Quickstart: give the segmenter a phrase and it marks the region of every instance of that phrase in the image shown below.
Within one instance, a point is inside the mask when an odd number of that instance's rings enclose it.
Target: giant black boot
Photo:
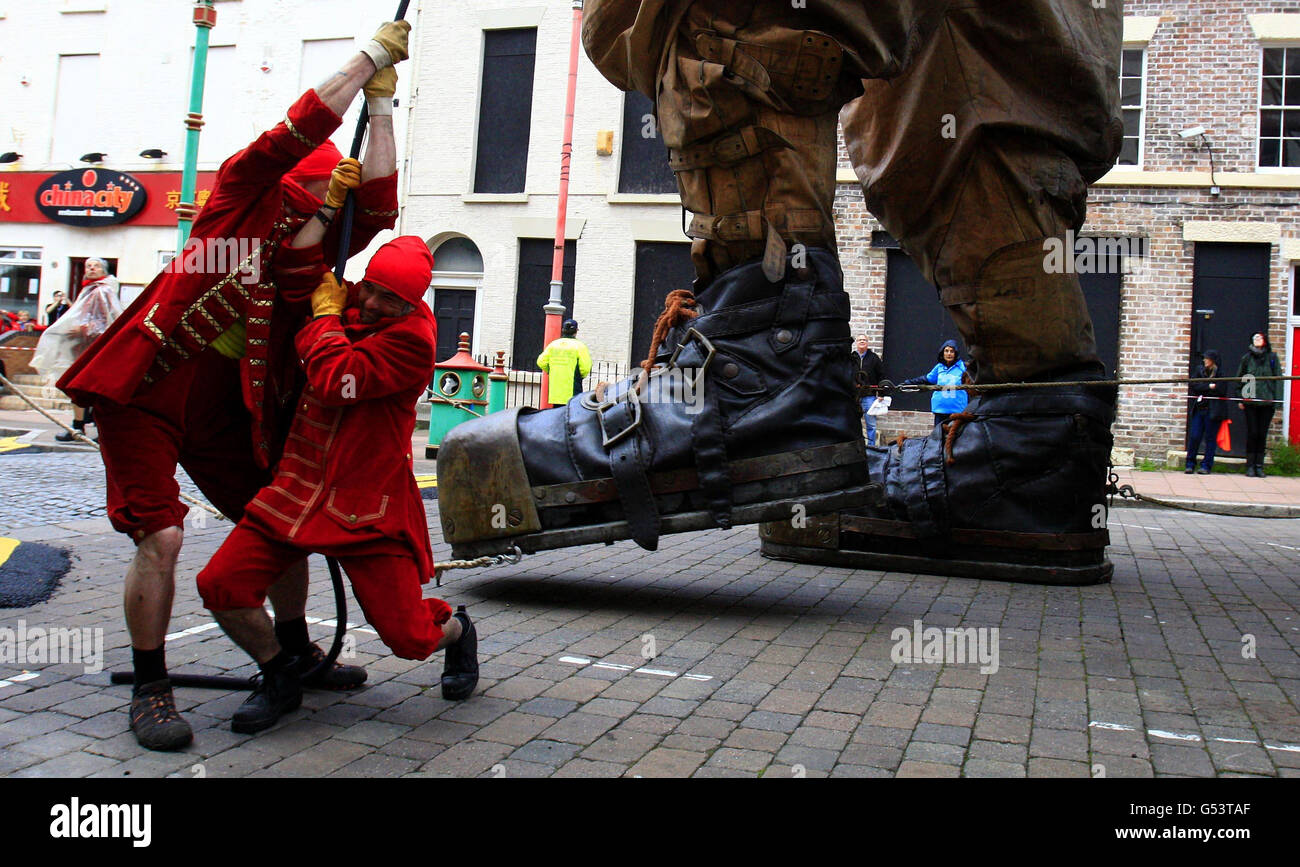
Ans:
[[[850,355],[849,303],[836,259],[823,249],[808,249],[803,269],[790,268],[784,280],[771,283],[758,260],[730,269],[676,309],[681,322],[670,322],[650,373],[574,397],[566,406],[546,410],[514,409],[456,426],[442,443],[439,456],[440,510],[444,532],[457,558],[521,549],[525,552],[629,538],[653,551],[661,534],[817,514],[868,503],[875,489],[869,485]]]
[[[1054,584],[1089,584],[1108,581],[1114,568],[1104,555],[1108,544],[1106,492],[1116,397],[1115,386],[1048,385],[1052,382],[1082,382],[1104,380],[1082,294],[1073,275],[1043,273],[1041,243],[1033,241],[1007,247],[987,262],[977,283],[941,293],[962,329],[978,369],[977,385],[986,377],[1001,383],[1027,381],[1035,386],[986,392],[924,438],[912,438],[887,448],[868,448],[872,479],[885,487],[887,503],[877,508],[852,510],[798,524],[787,521],[765,523],[760,532],[762,553],[772,558],[886,570]]]

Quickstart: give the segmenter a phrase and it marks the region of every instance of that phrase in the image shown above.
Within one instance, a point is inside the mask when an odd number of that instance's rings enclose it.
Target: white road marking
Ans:
[[[170,642],[186,637],[210,631],[218,628],[219,624],[214,621],[165,635],[165,641]],[[337,620],[331,619],[324,619],[316,617],[307,617],[306,622],[310,625],[319,625],[334,629]],[[375,635],[379,634],[371,629],[347,622],[347,630]]]
[[[689,673],[683,674],[677,672],[630,665],[610,662],[598,662],[584,657],[570,656],[561,656],[559,662],[581,666],[590,665],[595,668],[664,677],[672,679],[681,678],[696,681],[707,681],[712,680],[713,676]]]
[[[1293,551],[1300,551],[1300,548],[1284,545],[1279,544],[1269,542],[1271,543],[1265,543],[1271,546],[1288,550]]]
[[[1152,729],[1148,730],[1148,734],[1154,737],[1173,740],[1189,742],[1202,742],[1202,736],[1194,734],[1181,734]]]
[[[35,679],[39,676],[39,672],[29,672],[25,671],[21,673],[13,676],[6,680],[0,680],[0,689],[12,686]]]
[[[165,635],[165,641],[170,642],[193,635],[200,634],[218,628],[218,624],[215,621],[196,626],[177,632]]]
[[[1160,532],[1169,532],[1163,528],[1140,525],[1131,525],[1123,523],[1111,521],[1106,525],[1111,526],[1117,526],[1135,528]]]
[[[1227,738],[1208,738],[1207,740],[1216,742],[1255,745],[1271,750],[1300,753],[1300,745],[1286,744],[1272,744],[1262,743],[1258,740]],[[1194,734],[1181,734],[1152,729],[1148,729],[1145,734],[1155,737],[1190,742],[1203,742],[1202,736]],[[1140,731],[1134,727],[1121,724],[1091,721],[1088,727],[1107,730],[1133,732]]]

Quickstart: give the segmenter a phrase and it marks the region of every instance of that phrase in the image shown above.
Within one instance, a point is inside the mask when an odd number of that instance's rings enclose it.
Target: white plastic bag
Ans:
[[[30,363],[47,382],[51,384],[63,375],[85,349],[107,330],[123,310],[118,295],[118,280],[110,275],[86,287],[64,315],[42,333]]]
[[[892,401],[891,397],[886,396],[884,397],[877,397],[867,411],[869,415],[876,416],[883,416],[887,414]]]

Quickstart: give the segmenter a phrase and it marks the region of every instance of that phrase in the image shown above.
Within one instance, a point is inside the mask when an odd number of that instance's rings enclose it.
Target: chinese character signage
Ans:
[[[0,223],[58,223],[86,227],[107,227],[125,224],[132,226],[175,226],[177,221],[175,212],[180,200],[181,172],[145,172],[130,174],[97,168],[72,170],[55,174],[31,172],[0,172]],[[216,172],[200,172],[194,201],[200,209],[207,202],[215,181]]]

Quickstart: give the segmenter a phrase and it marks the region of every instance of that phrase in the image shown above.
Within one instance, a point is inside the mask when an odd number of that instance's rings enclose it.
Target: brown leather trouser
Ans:
[[[839,115],[852,164],[865,190],[868,207],[938,287],[970,350],[981,382],[1032,379],[1099,368],[1090,318],[1075,275],[1050,272],[1044,243],[1082,225],[1088,183],[1107,171],[1119,150],[1118,75],[1122,22],[1121,0],[1105,0],[1100,9],[1086,0],[902,0],[870,2],[810,0],[802,7],[772,0],[588,0],[582,37],[592,62],[615,84],[653,98],[685,207],[692,212],[693,255],[702,278],[761,255],[770,279],[779,279],[787,253],[800,243],[834,247],[835,116]]]

